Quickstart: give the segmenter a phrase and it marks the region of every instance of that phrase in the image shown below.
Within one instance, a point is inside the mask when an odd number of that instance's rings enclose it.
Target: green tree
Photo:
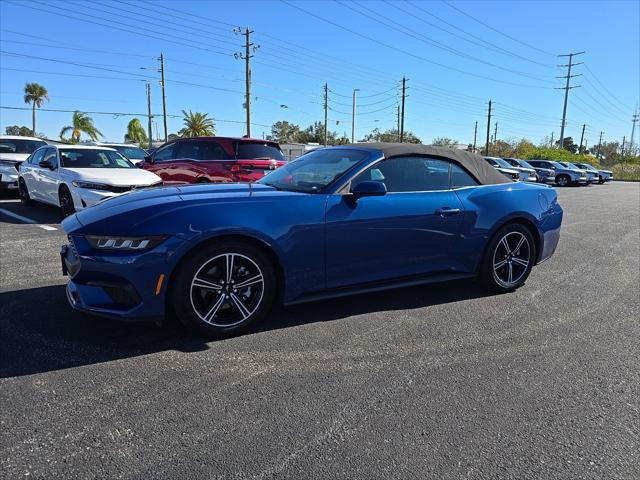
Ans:
[[[177,133],[182,137],[211,136],[215,134],[215,124],[214,120],[208,117],[208,114],[204,114],[199,112],[195,112],[182,110],[184,127]]]
[[[71,125],[63,127],[60,132],[60,139],[64,141],[69,141],[72,143],[78,143],[82,133],[86,134],[91,140],[96,141],[98,138],[103,136],[101,132],[96,128],[91,117],[87,114],[76,110],[73,114]],[[70,139],[65,139],[64,135],[71,131],[71,135]]]
[[[32,130],[25,126],[11,125],[13,126],[7,126],[5,129],[6,135],[23,136],[33,136],[33,134]]]
[[[432,141],[432,145],[436,146],[451,147],[455,146],[459,143],[458,141],[450,138],[444,137],[437,137]]]
[[[49,100],[47,88],[37,83],[27,83],[24,88],[24,103],[32,105],[32,132],[36,132],[36,108],[40,108],[44,102]]]
[[[578,147],[574,142],[572,138],[573,137],[565,137],[563,140],[563,144],[561,148],[568,151],[573,154],[577,153]],[[554,143],[559,147],[560,147],[560,140],[558,140]]]
[[[274,123],[271,128],[271,132],[270,139],[274,140],[280,143],[290,143],[296,141],[300,132],[300,127],[287,121],[283,120]]]
[[[399,142],[399,133],[397,129],[392,129],[382,132],[376,127],[372,132],[365,136],[364,139],[367,142],[383,142],[388,143]],[[417,144],[422,143],[420,139],[410,131],[404,131],[404,143],[412,143]]]
[[[146,143],[148,140],[148,138],[144,128],[138,118],[134,118],[128,123],[127,127],[127,131],[124,137],[126,142],[132,142],[140,144]]]
[[[528,140],[523,138],[514,145],[513,152],[513,156],[517,158],[530,158],[529,156],[536,148],[533,143]]]

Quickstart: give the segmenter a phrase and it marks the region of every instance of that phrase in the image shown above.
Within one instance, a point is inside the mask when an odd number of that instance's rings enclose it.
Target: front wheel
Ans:
[[[20,178],[18,183],[19,193],[19,197],[22,205],[26,206],[30,206],[34,204],[34,201],[32,200],[28,191],[28,188],[24,180]]]
[[[565,187],[569,185],[570,183],[570,178],[566,175],[560,175],[556,177],[556,184],[561,187]]]
[[[59,202],[62,213],[64,217],[70,216],[76,212],[74,204],[73,199],[69,190],[65,185],[61,185],[59,193]]]
[[[196,253],[187,258],[179,268],[170,289],[170,298],[176,315],[187,328],[204,334],[219,337],[226,337],[240,332],[264,318],[272,306],[276,293],[276,278],[272,263],[262,251],[250,244],[231,242],[223,242],[198,249]]]
[[[480,270],[480,282],[486,288],[494,291],[503,292],[513,291],[523,285],[531,272],[535,258],[535,244],[532,235],[528,229],[520,224],[511,224],[503,227],[493,236],[488,245]]]
[[[603,184],[605,183],[605,179],[601,176],[599,176],[598,182],[599,184]]]

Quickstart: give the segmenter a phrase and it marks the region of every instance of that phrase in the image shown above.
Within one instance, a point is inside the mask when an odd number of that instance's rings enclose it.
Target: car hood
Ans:
[[[157,183],[162,180],[157,175],[151,172],[137,168],[64,168],[64,171],[70,173],[75,180],[102,183],[114,186],[145,186]]]
[[[598,172],[609,174],[613,174],[613,172],[612,171],[604,170],[598,170]]]
[[[535,170],[530,168],[524,167],[512,167],[513,169],[531,174],[535,174]]]
[[[28,158],[30,154],[18,153],[0,153],[0,160],[4,160],[17,162],[21,162],[27,159]]]
[[[169,232],[153,231],[155,227],[164,228],[163,222],[153,220],[169,214],[175,218],[181,215],[181,210],[217,205],[223,208],[238,202],[269,201],[279,197],[308,196],[309,194],[294,192],[279,191],[272,187],[259,184],[234,183],[230,184],[200,184],[158,187],[142,190],[136,190],[104,200],[65,219],[62,225],[66,232],[72,232],[87,227],[86,231],[96,234],[107,232],[112,228],[113,220],[118,217],[117,224],[127,225],[127,230],[133,232],[143,224],[147,234],[161,234]]]
[[[550,175],[554,174],[554,170],[545,168],[536,168],[535,170],[538,172],[548,174],[546,175]]]

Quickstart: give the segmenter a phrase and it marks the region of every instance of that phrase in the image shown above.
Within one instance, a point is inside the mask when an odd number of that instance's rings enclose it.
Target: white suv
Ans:
[[[65,216],[90,206],[106,198],[116,196],[134,189],[162,185],[162,180],[154,173],[138,168],[114,149],[96,146],[66,145],[48,145],[37,149],[19,168],[19,192],[22,203],[28,205],[35,201],[51,204],[60,207]]]
[[[47,144],[43,140],[34,137],[12,136],[0,136],[0,189],[18,189],[18,170],[21,163],[25,160],[38,148]]]

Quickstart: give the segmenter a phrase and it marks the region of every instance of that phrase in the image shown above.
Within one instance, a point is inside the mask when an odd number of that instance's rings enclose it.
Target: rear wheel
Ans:
[[[604,178],[602,177],[604,176],[599,176],[598,183],[600,184],[604,184],[605,182]]]
[[[71,194],[67,186],[62,184],[59,191],[59,202],[62,213],[64,217],[70,216],[76,212],[75,208]]]
[[[273,304],[276,292],[276,278],[273,266],[265,254],[251,244],[234,242],[223,242],[200,248],[181,265],[170,288],[170,297],[177,317],[188,328],[204,334],[220,337],[229,336],[240,332],[264,318]]]
[[[30,197],[26,183],[21,177],[18,183],[19,193],[19,197],[22,205],[26,206],[30,206],[34,204],[34,202]]]
[[[480,282],[486,288],[494,291],[503,292],[513,291],[523,285],[531,272],[535,258],[535,244],[531,232],[524,226],[520,224],[510,224],[503,227],[493,236],[488,245],[480,270]]]
[[[559,186],[564,187],[569,185],[570,183],[570,179],[567,175],[561,174],[556,177],[556,184]]]

